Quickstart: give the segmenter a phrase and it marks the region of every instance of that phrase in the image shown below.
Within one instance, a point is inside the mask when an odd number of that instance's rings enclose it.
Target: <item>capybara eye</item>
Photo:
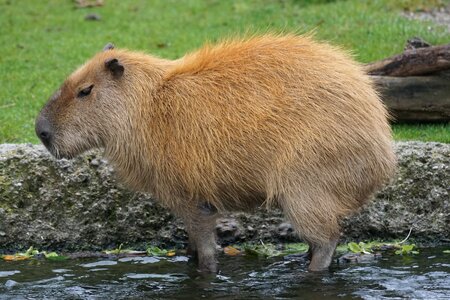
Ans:
[[[94,86],[95,85],[90,85],[90,86],[79,91],[77,96],[78,98],[82,98],[88,96],[91,92],[91,91]]]

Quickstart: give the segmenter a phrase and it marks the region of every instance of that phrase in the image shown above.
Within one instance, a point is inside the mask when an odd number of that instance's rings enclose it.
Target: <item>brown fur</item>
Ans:
[[[199,252],[200,269],[215,271],[213,228],[216,215],[213,209],[201,209],[206,202],[219,211],[246,209],[262,205],[279,205],[304,239],[311,245],[312,257],[310,269],[319,270],[328,266],[339,235],[338,221],[361,206],[393,173],[395,162],[387,114],[369,79],[352,59],[342,51],[326,44],[314,42],[309,36],[281,35],[268,35],[245,39],[231,39],[214,46],[208,45],[176,61],[165,60],[144,54],[122,50],[110,50],[99,53],[70,76],[42,111],[40,117],[48,119],[54,131],[54,141],[47,147],[58,157],[72,157],[90,148],[101,147],[124,181],[134,189],[152,193],[186,222],[193,248]],[[105,67],[105,61],[114,57],[124,66],[125,72],[121,78],[114,78]],[[76,99],[78,91],[94,83],[91,95],[85,99]]]

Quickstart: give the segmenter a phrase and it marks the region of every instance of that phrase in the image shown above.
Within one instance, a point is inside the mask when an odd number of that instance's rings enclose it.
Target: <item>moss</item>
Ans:
[[[41,147],[19,145],[20,151],[0,152],[0,228],[7,233],[0,241],[3,249],[14,249],[27,245],[34,245],[42,249],[64,250],[73,251],[112,248],[122,242],[130,247],[151,242],[154,246],[168,248],[186,244],[187,235],[181,222],[160,206],[148,195],[130,192],[118,184],[108,165],[95,154],[91,153],[71,161],[56,161],[49,157]],[[404,238],[414,224],[412,235],[419,241],[434,241],[450,238],[445,221],[449,217],[448,202],[448,169],[434,166],[449,165],[450,144],[397,143],[397,151],[400,160],[398,177],[371,202],[368,207],[356,215],[343,222],[344,238],[348,240]],[[270,211],[259,210],[254,214],[235,213],[227,218],[234,218],[241,231],[234,241],[218,241],[224,245],[228,243],[257,242],[261,239],[264,243],[299,242],[295,235],[284,236],[280,235],[279,226],[285,221],[280,210]],[[423,213],[418,220],[413,217]],[[24,203],[17,208],[19,200]],[[20,181],[22,186],[14,185]],[[93,159],[98,161],[91,165]]]

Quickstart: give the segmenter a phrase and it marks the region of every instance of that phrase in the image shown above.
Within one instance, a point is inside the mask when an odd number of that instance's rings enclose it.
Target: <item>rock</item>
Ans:
[[[338,258],[338,263],[340,264],[355,263],[362,263],[371,262],[382,257],[380,253],[373,253],[375,254],[369,253],[347,253]]]
[[[19,283],[13,280],[7,280],[4,285],[7,289],[8,287],[8,289],[13,287],[17,285]]]
[[[294,236],[294,230],[293,226],[289,223],[288,222],[284,222],[280,224],[277,229],[278,235],[281,238],[287,238],[291,237],[291,239],[293,234]]]
[[[412,38],[407,40],[406,46],[405,46],[404,50],[410,50],[414,49],[427,47],[431,47],[431,44],[419,37],[414,37]]]
[[[101,20],[101,16],[95,13],[89,13],[91,14],[87,14],[84,19],[90,21],[99,21]]]
[[[373,237],[381,237],[385,239],[390,239],[406,237],[411,227],[412,229],[411,238],[422,240],[439,242],[450,237],[449,229],[450,223],[450,144],[410,142],[406,143],[397,143],[396,147],[399,163],[399,169],[391,184],[385,187],[370,204],[358,214],[349,218],[343,222],[344,235],[353,239],[373,239]]]
[[[0,278],[5,277],[11,276],[16,274],[21,273],[21,272],[17,270],[12,270],[14,271],[0,271]]]
[[[0,252],[24,251],[30,246],[43,250],[62,251],[94,251],[115,248],[124,243],[123,248],[133,247],[139,250],[150,244],[166,248],[186,246],[187,237],[183,224],[148,195],[129,191],[116,181],[113,170],[98,152],[89,152],[73,160],[54,160],[42,146],[0,144]],[[450,241],[450,220],[450,145],[437,143],[400,142],[395,144],[399,160],[399,169],[393,181],[380,192],[373,201],[357,214],[343,221],[343,240],[385,239],[404,238],[412,227],[411,238],[423,242]],[[217,231],[221,244],[240,242],[299,242],[298,238],[279,210],[267,211],[259,208],[254,214],[240,213],[225,216],[218,222]]]
[[[241,230],[238,228],[238,224],[234,218],[222,218],[217,221],[216,231],[217,235],[222,241],[222,243],[229,244],[236,242],[239,238],[241,234]]]

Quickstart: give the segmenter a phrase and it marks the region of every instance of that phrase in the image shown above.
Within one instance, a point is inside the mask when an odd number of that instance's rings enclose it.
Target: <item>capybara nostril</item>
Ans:
[[[50,143],[52,136],[52,131],[50,122],[44,117],[40,116],[36,122],[36,133],[37,135],[44,144],[44,145],[48,145]]]
[[[42,131],[39,133],[39,137],[44,140],[48,140],[50,137],[50,132],[46,131]]]

